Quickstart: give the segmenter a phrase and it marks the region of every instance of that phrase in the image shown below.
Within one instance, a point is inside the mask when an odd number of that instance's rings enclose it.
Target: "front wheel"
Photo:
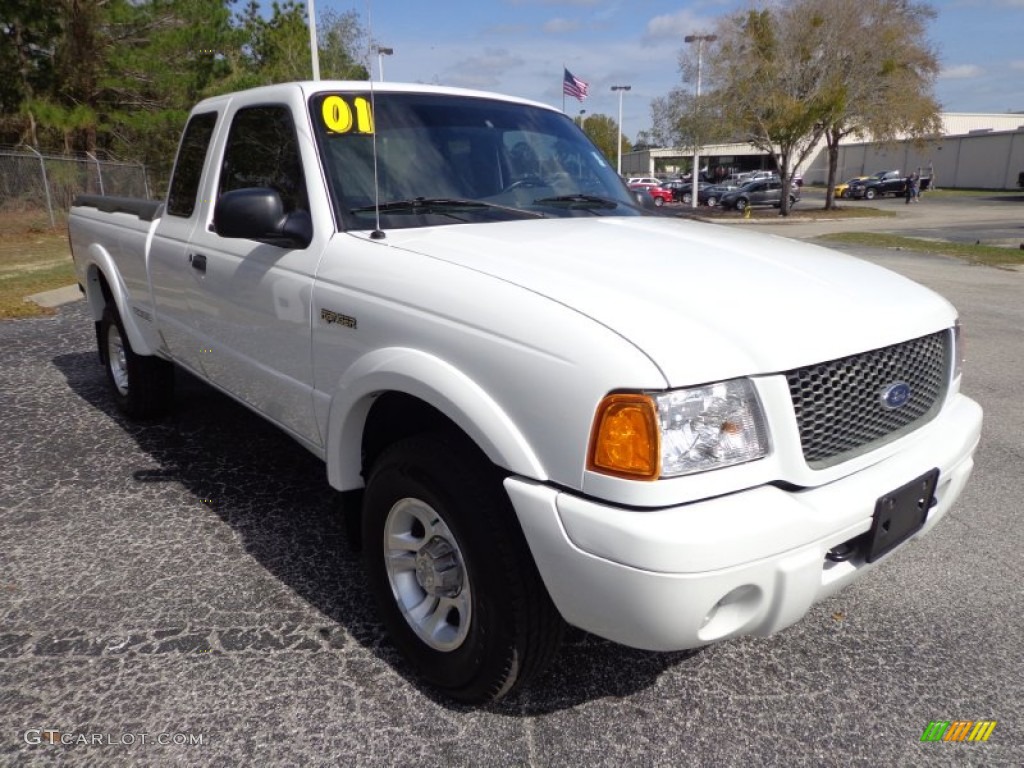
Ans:
[[[864,193],[864,197],[868,200],[874,199],[876,195],[876,191],[871,188],[867,188]]]
[[[655,197],[654,200],[654,204],[656,207],[660,207],[664,206],[665,202],[664,198],[659,197]]]
[[[692,201],[692,192],[687,192],[682,194],[682,202],[685,204],[690,204]]]
[[[388,447],[374,464],[367,483],[363,509],[363,549],[369,581],[382,620],[395,646],[422,680],[458,700],[477,704],[501,698],[543,672],[559,645],[563,624],[541,581],[496,469],[469,444],[445,433],[411,437]]]
[[[707,199],[707,204],[710,208],[715,206],[717,202],[717,198],[714,196],[709,196]]]
[[[736,201],[734,206],[736,210],[741,212],[745,210],[748,204],[744,198],[740,198],[736,200]]]
[[[116,309],[108,305],[104,310],[100,323],[99,342],[101,356],[117,407],[126,415],[134,419],[145,419],[160,416],[168,410],[172,402],[174,387],[174,372],[172,363],[157,357],[140,355],[133,350]]]

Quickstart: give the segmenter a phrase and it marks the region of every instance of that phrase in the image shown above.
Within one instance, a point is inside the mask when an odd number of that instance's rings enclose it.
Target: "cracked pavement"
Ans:
[[[924,255],[863,250],[857,252],[938,289],[961,309],[969,347],[964,389],[986,408],[986,422],[974,476],[956,508],[936,530],[839,595],[814,607],[801,623],[773,637],[739,639],[690,653],[658,654],[627,649],[578,632],[571,634],[551,672],[522,697],[482,710],[453,705],[416,686],[382,636],[321,463],[289,439],[231,400],[181,375],[174,414],[161,422],[134,425],[117,415],[97,359],[93,329],[82,301],[64,306],[55,317],[0,322],[0,765],[440,765],[463,766],[1019,765],[1024,749],[1024,621],[1020,610],[1024,409],[1018,394],[1024,375],[1024,275]],[[921,734],[931,720],[998,720],[985,744],[920,743]]]

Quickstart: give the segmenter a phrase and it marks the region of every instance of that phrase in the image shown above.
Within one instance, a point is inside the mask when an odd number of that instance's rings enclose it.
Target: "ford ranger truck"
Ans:
[[[78,279],[85,290],[113,400],[128,417],[153,418],[173,405],[174,369],[183,368],[279,427],[325,463],[327,481],[356,512],[371,593],[389,638],[421,681],[465,702],[493,701],[535,679],[553,657],[566,623],[632,648],[670,651],[779,631],[934,527],[955,503],[972,469],[982,418],[980,407],[961,393],[961,333],[955,308],[928,289],[864,261],[801,242],[656,214],[639,206],[607,160],[565,114],[544,104],[486,93],[423,85],[311,82],[270,86],[206,99],[194,108],[184,129],[165,202],[82,196],[70,210],[70,238]]]

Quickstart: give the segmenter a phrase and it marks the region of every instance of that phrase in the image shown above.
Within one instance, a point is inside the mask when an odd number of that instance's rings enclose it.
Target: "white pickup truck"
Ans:
[[[100,355],[119,407],[130,417],[154,417],[173,404],[174,365],[181,366],[272,422],[325,462],[328,483],[355,499],[369,582],[390,638],[422,680],[456,698],[474,703],[499,698],[538,675],[555,653],[565,622],[622,644],[652,650],[686,649],[742,635],[767,635],[797,622],[812,607],[924,532],[948,512],[969,478],[982,421],[980,406],[961,394],[960,328],[955,310],[935,293],[876,266],[811,245],[647,212],[570,118],[546,105],[491,94],[419,85],[319,82],[272,86],[205,100],[194,109],[185,128],[165,202],[82,196],[70,212],[73,259],[96,324]]]

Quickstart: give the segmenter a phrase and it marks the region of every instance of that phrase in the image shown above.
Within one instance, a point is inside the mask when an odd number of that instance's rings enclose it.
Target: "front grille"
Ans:
[[[818,469],[830,466],[896,439],[930,420],[940,408],[948,386],[950,358],[950,338],[947,330],[899,344],[790,371],[786,375],[796,415],[804,457],[810,467]],[[907,384],[911,395],[901,407],[888,407],[884,401],[885,394],[896,384]]]

